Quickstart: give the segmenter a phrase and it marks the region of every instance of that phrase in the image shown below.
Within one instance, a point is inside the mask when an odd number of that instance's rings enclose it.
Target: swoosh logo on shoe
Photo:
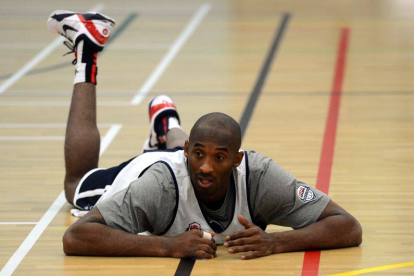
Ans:
[[[63,29],[66,34],[67,30],[71,30],[77,32],[79,31],[74,28],[68,25],[63,25]]]
[[[50,17],[58,21],[59,22],[63,21],[62,20],[75,14],[76,13],[65,13],[61,14],[55,14],[52,16]]]

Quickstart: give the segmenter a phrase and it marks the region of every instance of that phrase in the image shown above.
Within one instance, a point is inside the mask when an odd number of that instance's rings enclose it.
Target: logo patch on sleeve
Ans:
[[[317,197],[315,193],[310,187],[302,185],[300,185],[297,189],[297,195],[301,201],[305,203],[313,201],[318,198]]]

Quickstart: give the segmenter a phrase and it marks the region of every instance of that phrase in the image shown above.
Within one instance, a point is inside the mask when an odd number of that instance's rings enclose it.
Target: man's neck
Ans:
[[[198,198],[201,203],[202,204],[208,209],[212,211],[215,211],[221,208],[225,201],[227,196],[228,196],[229,192],[232,187],[233,183],[231,180],[226,191],[221,197],[217,200],[212,201],[210,198],[206,200],[201,199],[203,198]]]
[[[204,206],[210,210],[215,211],[219,209],[220,209],[224,202],[226,197],[226,195],[219,200],[213,202],[203,203]]]

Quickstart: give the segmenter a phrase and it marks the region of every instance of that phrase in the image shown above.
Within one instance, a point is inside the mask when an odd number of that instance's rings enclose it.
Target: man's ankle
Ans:
[[[77,62],[76,66],[74,84],[86,82],[84,83],[91,83],[97,85],[97,80],[96,78],[98,69],[97,66],[97,58],[98,52],[86,42],[82,39],[77,45],[76,54]]]

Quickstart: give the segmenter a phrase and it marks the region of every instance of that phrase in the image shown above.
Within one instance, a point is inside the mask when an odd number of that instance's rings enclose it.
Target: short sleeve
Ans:
[[[163,233],[173,219],[174,211],[176,204],[176,188],[171,173],[165,164],[160,163],[156,163],[149,168],[141,177],[134,181],[125,189],[117,193],[104,201],[100,202],[96,206],[104,218],[108,226],[122,230],[127,232],[136,234],[141,232],[148,231],[157,234]]]
[[[330,199],[326,194],[299,181],[291,174],[286,171],[278,164],[269,158],[254,152],[248,153],[250,175],[249,176],[249,183],[251,191],[250,198],[255,219],[264,225],[273,224],[295,228],[301,228],[316,222],[319,217],[328,204]]]

